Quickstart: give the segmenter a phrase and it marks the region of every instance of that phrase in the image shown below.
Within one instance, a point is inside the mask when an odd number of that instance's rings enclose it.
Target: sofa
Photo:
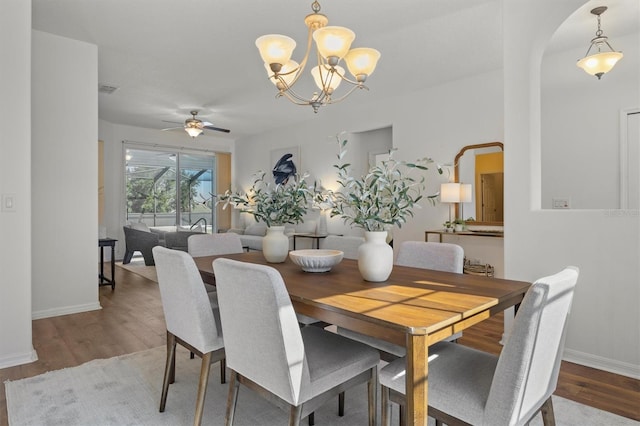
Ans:
[[[233,232],[239,234],[243,247],[248,250],[253,250],[262,251],[262,240],[266,234],[267,228],[266,224],[262,222],[255,222],[248,225],[244,228],[231,228],[226,232]],[[297,225],[287,224],[285,226],[285,233],[289,238],[290,250],[293,250],[293,233],[315,233],[317,225],[315,220],[308,220]],[[311,248],[310,246],[305,248]]]
[[[187,241],[189,236],[203,233],[200,231],[192,231],[182,230],[172,227],[173,231],[168,231],[164,229],[159,229],[149,228],[145,223],[137,222],[123,226],[126,247],[123,259],[123,264],[128,264],[136,251],[140,252],[144,259],[145,265],[150,266],[155,265],[152,252],[152,248],[158,245],[177,250],[187,251]]]

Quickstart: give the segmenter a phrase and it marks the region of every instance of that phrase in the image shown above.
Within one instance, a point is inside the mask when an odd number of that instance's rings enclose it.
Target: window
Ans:
[[[146,149],[128,145],[125,150],[125,168],[126,222],[145,222],[149,227],[178,226],[186,230],[194,228],[203,229],[210,233],[215,229],[215,204],[213,195],[215,190],[215,154],[177,152]]]

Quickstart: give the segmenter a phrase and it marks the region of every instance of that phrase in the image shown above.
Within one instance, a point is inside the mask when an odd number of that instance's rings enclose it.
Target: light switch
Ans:
[[[568,198],[553,198],[552,201],[552,208],[555,209],[570,209],[570,199]]]
[[[4,212],[15,212],[16,210],[16,195],[14,194],[2,194],[1,201],[1,211]]]

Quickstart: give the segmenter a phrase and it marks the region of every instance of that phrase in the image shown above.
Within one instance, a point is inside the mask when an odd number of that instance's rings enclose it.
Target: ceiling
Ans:
[[[34,29],[98,45],[98,79],[100,84],[118,87],[112,94],[99,93],[99,118],[110,123],[156,129],[171,127],[166,121],[182,123],[193,109],[200,111],[199,118],[232,131],[228,135],[216,132],[216,136],[236,139],[314,118],[312,108],[296,106],[283,99],[275,99],[276,88],[269,82],[254,42],[259,35],[279,32],[294,38],[298,45],[292,59],[301,60],[306,42],[306,27],[302,19],[311,11],[311,0],[32,0]],[[329,18],[330,24],[350,27],[356,34],[355,47],[374,47],[383,53],[377,68],[367,82],[370,91],[358,91],[345,100],[351,107],[423,88],[501,68],[502,64],[501,0],[377,0],[321,0],[322,12]],[[586,48],[593,25],[589,25],[583,36]],[[313,90],[310,85],[304,92],[310,94]]]

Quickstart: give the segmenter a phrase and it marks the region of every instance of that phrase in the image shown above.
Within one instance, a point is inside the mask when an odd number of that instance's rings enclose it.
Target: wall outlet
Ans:
[[[4,212],[15,212],[16,210],[16,195],[14,194],[2,194],[1,199],[1,211]]]
[[[570,203],[570,198],[553,198],[552,201],[552,208],[555,209],[569,209],[571,208]]]

